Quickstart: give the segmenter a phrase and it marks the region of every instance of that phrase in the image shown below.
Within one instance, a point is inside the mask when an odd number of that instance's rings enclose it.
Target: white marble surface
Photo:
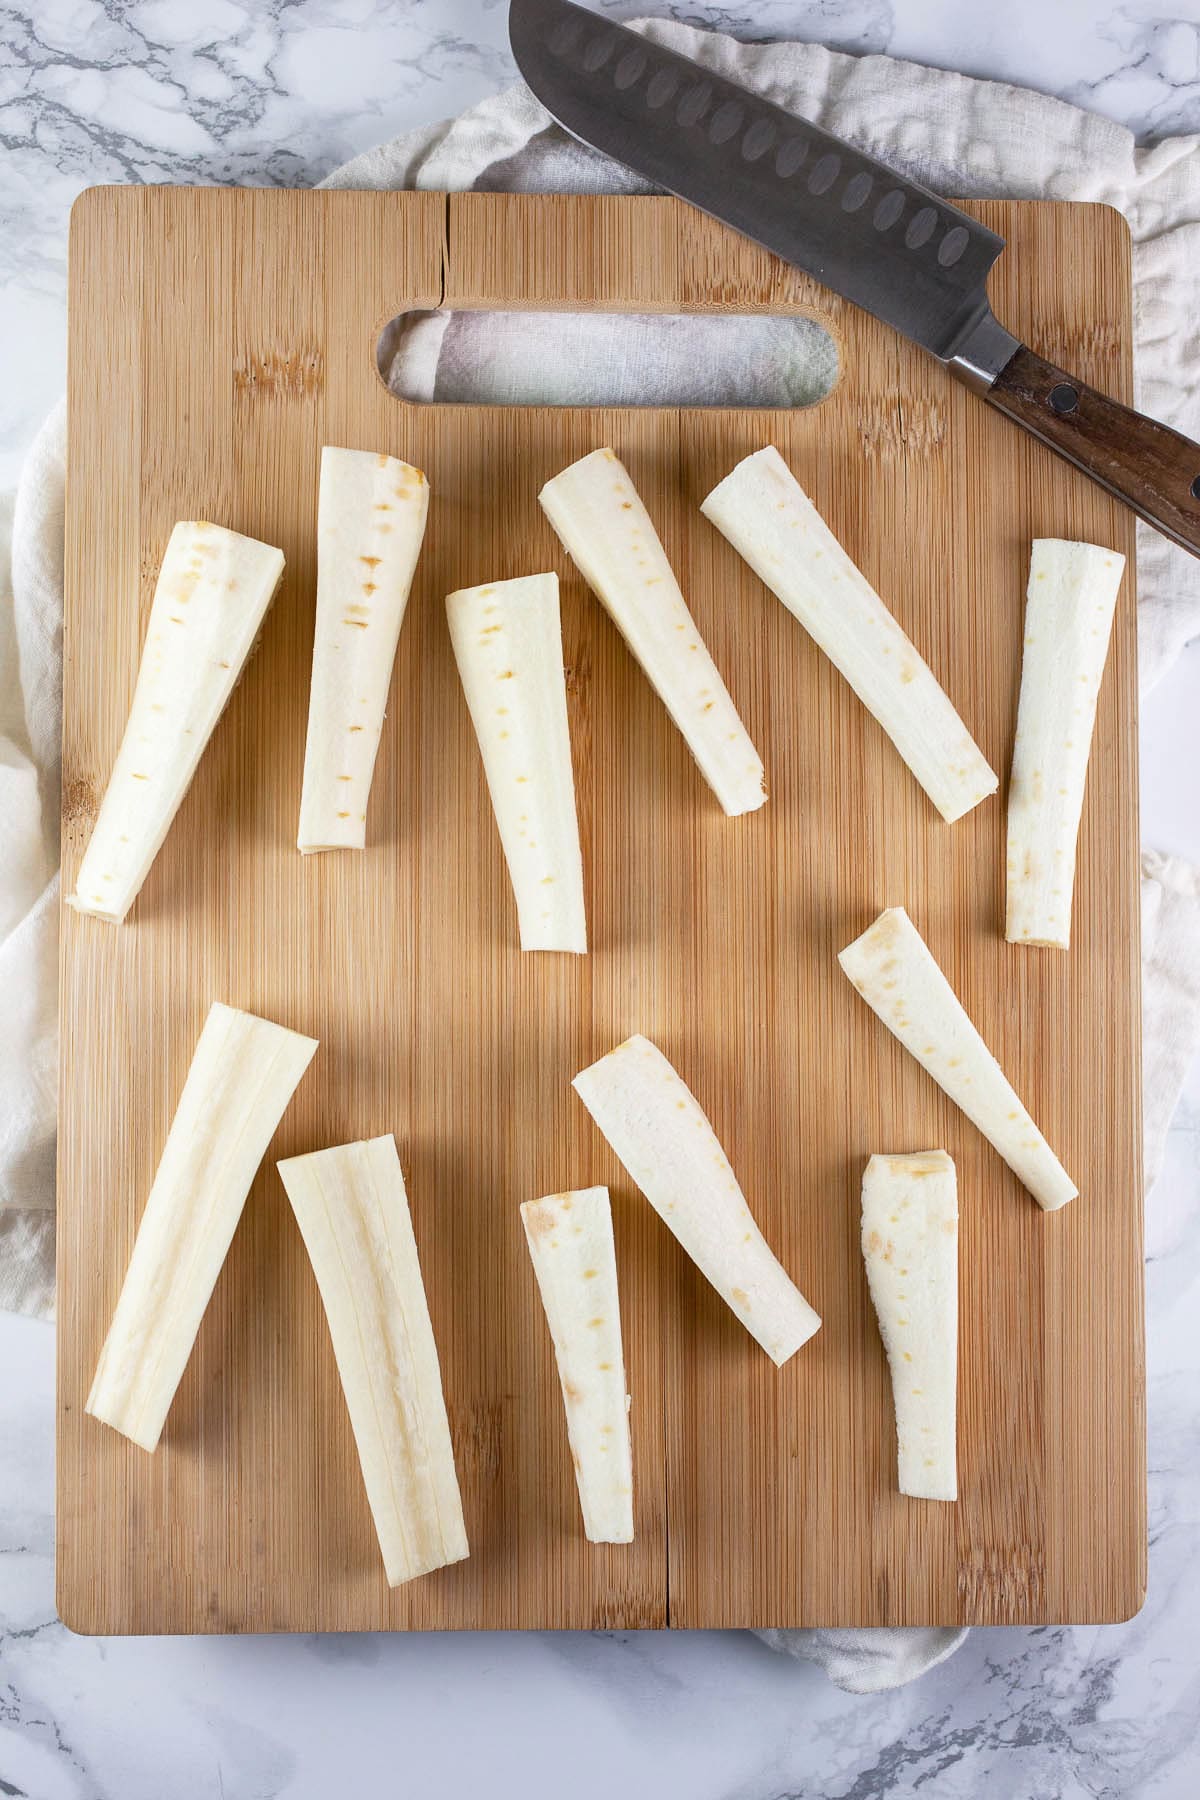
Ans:
[[[918,1794],[965,1800],[1081,1800],[1085,1796],[1181,1800],[1200,1791],[1200,1686],[1196,1645],[1200,1577],[1193,1539],[1200,1517],[1195,1398],[1200,1365],[1200,1072],[1194,1071],[1148,1214],[1151,1578],[1146,1610],[1123,1628],[974,1632],[964,1652],[911,1688],[865,1700],[838,1693],[814,1670],[778,1659],[742,1633],[86,1641],[55,1622],[52,1573],[52,1330],[0,1315],[0,1792],[43,1800],[326,1799],[331,1792],[382,1795],[663,1796],[667,1800],[857,1800]],[[63,386],[65,219],[74,194],[96,181],[308,182],[379,139],[464,106],[509,79],[504,4],[490,0],[0,0],[0,486],[12,479],[35,424]],[[1147,136],[1200,129],[1200,0],[1008,0],[1002,8],[951,0],[674,0],[662,9],[755,36],[794,35],[1026,83],[1108,112]],[[1200,859],[1195,769],[1200,766],[1200,646],[1194,646],[1156,692],[1143,729],[1144,840]],[[614,16],[648,9],[617,2]]]

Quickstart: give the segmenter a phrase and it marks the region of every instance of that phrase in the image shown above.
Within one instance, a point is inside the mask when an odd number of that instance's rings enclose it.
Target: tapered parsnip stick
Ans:
[[[316,1049],[316,1041],[251,1014],[214,1003],[202,1030],[139,1227],[130,1263],[85,1409],[148,1451],[154,1451],[255,1174],[282,1115]]]
[[[957,1500],[956,1442],[958,1214],[955,1164],[943,1150],[910,1155],[870,1157],[862,1185],[862,1245],[869,1285],[891,1371],[898,1444],[899,1491],[912,1497],[946,1501]]]
[[[167,546],[153,599],[129,719],[69,905],[110,922],[121,923],[136,898],[190,784],[202,754],[234,688],[280,581],[285,561],[279,550],[205,521],[176,523]]]
[[[1000,1069],[905,910],[895,907],[882,912],[872,926],[838,955],[844,973],[886,1026],[983,1133],[1046,1211],[1055,1210],[1076,1196],[1078,1192]]]
[[[305,1242],[323,1302],[389,1584],[393,1587],[469,1556],[439,1365],[401,1168],[392,1135],[288,1159],[277,1165]]]
[[[423,472],[393,457],[373,452],[327,447],[322,450],[318,515],[316,627],[298,842],[302,853],[365,846],[367,807],[398,640],[426,524],[429,488]]]
[[[1033,543],[1026,606],[1021,685],[1008,808],[1006,936],[1009,942],[1065,948],[1069,945],[1077,840],[1097,704],[1125,560],[1120,553],[1087,543],[1040,538]]]
[[[632,1460],[611,1209],[607,1187],[593,1187],[524,1203],[520,1209],[530,1253],[555,1351],[586,1538],[596,1543],[627,1543],[633,1541]]]
[[[549,520],[590,587],[600,599],[670,713],[727,815],[735,816],[761,807],[766,797],[762,764],[687,606],[652,521],[625,468],[610,448],[602,448],[574,463],[542,487],[539,498]]]
[[[819,1328],[821,1320],[788,1277],[759,1231],[735,1176],[704,1112],[682,1079],[655,1045],[641,1035],[632,1037],[575,1077],[574,1087],[628,1172],[704,1275],[775,1363],[782,1366]]]
[[[446,601],[450,633],[465,694],[480,747],[493,807],[516,899],[522,949],[587,953],[582,866],[568,726],[557,575],[548,572],[452,592]]]
[[[938,681],[886,606],[838,542],[773,445],[746,457],[702,502],[701,509],[812,636],[885,731],[942,816],[952,823],[997,789],[997,779]]]

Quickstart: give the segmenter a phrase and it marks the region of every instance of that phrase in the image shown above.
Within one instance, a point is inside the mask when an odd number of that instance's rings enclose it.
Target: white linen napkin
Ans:
[[[57,957],[61,702],[61,652],[66,419],[62,403],[40,433],[24,465],[16,507],[11,496],[0,498],[0,1309],[47,1315],[53,1306],[55,1121],[57,1093]]]
[[[651,21],[646,32],[862,145],[949,195],[1099,199],[1122,209],[1134,229],[1138,399],[1146,409],[1200,438],[1200,312],[1193,299],[1200,268],[1200,139],[1182,139],[1139,151],[1127,130],[1044,96],[878,57],[858,60],[808,44],[753,45],[668,22]],[[23,472],[16,504],[0,502],[0,1070],[0,1307],[47,1314],[52,1304],[57,886],[65,411],[61,407],[42,431]],[[567,140],[525,87],[515,87],[447,123],[407,135],[344,166],[324,184],[351,188],[520,189],[535,191],[641,191],[635,177]],[[1157,1174],[1169,1121],[1200,1034],[1200,874],[1177,860],[1146,852],[1142,859],[1147,1183]],[[931,1628],[913,1630],[765,1632],[771,1646],[818,1663],[848,1691],[870,1692],[910,1681],[957,1649],[966,1632]],[[1151,685],[1200,627],[1200,564],[1145,529],[1139,537],[1139,630],[1143,689]],[[485,351],[497,371],[497,345],[479,336],[487,323],[464,315],[418,326],[398,348],[394,379],[433,398],[479,378]],[[524,380],[536,364],[544,397],[568,398],[583,340],[555,334],[523,359]],[[789,374],[797,400],[822,379],[817,354],[798,356]],[[635,369],[615,363],[615,377],[650,399],[657,356]],[[693,345],[661,365],[675,384],[708,361]]]

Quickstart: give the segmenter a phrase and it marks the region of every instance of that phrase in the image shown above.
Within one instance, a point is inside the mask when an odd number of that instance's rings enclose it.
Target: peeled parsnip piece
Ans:
[[[278,1168],[302,1234],[322,1298],[389,1585],[393,1587],[469,1556],[438,1359],[400,1163],[392,1135],[282,1160]]]
[[[953,823],[998,788],[998,780],[929,667],[807,497],[775,447],[769,446],[743,459],[706,497],[700,508],[798,620],[842,674],[889,737],[944,819]]]
[[[957,1500],[956,1445],[958,1210],[955,1164],[943,1150],[908,1155],[873,1155],[867,1165],[862,1186],[862,1246],[870,1291],[890,1367],[896,1417],[900,1492],[913,1497],[945,1501]]]
[[[483,758],[486,777],[516,899],[522,949],[587,953],[582,865],[568,727],[557,575],[549,572],[456,591],[446,601],[450,633],[462,683]]]
[[[1068,949],[1078,833],[1096,710],[1125,560],[1120,553],[1087,543],[1042,538],[1033,542],[1026,604],[1021,685],[1008,808],[1006,939],[1010,942]]]
[[[904,908],[890,908],[881,913],[872,926],[838,955],[843,971],[874,1012],[993,1145],[1045,1211],[1056,1210],[1079,1193],[1044,1139],[977,1031]]]
[[[155,1449],[257,1169],[285,1109],[316,1050],[317,1041],[248,1013],[217,1003],[211,1007],[196,1048],[139,1227],[127,1272],[85,1409],[148,1451]]]
[[[522,1204],[520,1210],[530,1254],[554,1346],[586,1536],[590,1542],[622,1544],[633,1541],[632,1459],[610,1199],[607,1188],[602,1186],[550,1196]]]
[[[727,816],[737,816],[761,807],[766,799],[763,766],[686,604],[653,523],[624,466],[610,448],[600,448],[571,465],[543,487],[538,498],[550,522],[587,583],[605,607],[674,720]]]
[[[283,574],[283,552],[217,525],[202,521],[176,523],[169,539],[154,594],[129,719],[69,905],[110,922],[121,923],[135,899],[183,799],[204,750],[236,684]]]
[[[697,1266],[772,1360],[781,1366],[820,1328],[820,1319],[784,1271],[759,1231],[735,1176],[705,1114],[684,1082],[658,1048],[643,1036],[635,1035],[575,1077],[574,1087],[623,1165]]]
[[[399,635],[426,524],[430,488],[422,471],[392,457],[374,452],[324,447],[321,458],[318,516],[316,617],[310,701],[298,839],[300,852],[364,847],[367,806]]]

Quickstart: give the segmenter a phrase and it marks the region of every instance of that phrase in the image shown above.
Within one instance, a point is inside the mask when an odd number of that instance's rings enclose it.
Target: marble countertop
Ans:
[[[53,1598],[53,1334],[48,1324],[0,1316],[0,1793],[40,1800],[327,1800],[328,1794],[468,1794],[728,1800],[858,1800],[923,1793],[956,1800],[1075,1800],[1087,1796],[1177,1800],[1200,1791],[1198,1480],[1195,1395],[1200,1368],[1200,1070],[1193,1073],[1148,1211],[1150,1590],[1143,1614],[1125,1627],[977,1631],[951,1661],[910,1687],[864,1700],[836,1691],[817,1670],[778,1658],[745,1633],[503,1634],[143,1640],[77,1639],[55,1620]],[[11,482],[36,424],[63,388],[66,218],[74,194],[95,182],[162,181],[310,184],[354,153],[413,125],[456,112],[510,79],[503,0],[7,0],[0,7],[0,488]],[[799,36],[860,53],[881,51],[1033,86],[1106,112],[1145,136],[1200,131],[1199,0],[1007,0],[1002,9],[938,0],[670,0],[658,10],[754,36]],[[1200,645],[1194,645],[1156,691],[1143,723],[1144,841],[1200,860],[1195,770],[1200,766]],[[649,8],[610,3],[604,10],[626,16]]]

